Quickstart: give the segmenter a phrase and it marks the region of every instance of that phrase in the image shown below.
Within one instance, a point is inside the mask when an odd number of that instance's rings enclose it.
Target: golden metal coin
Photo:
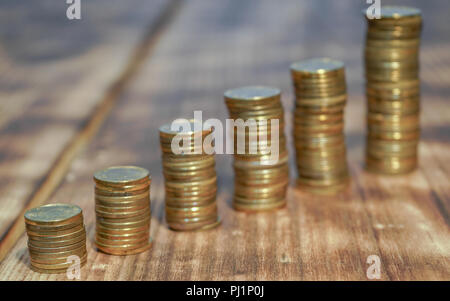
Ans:
[[[78,243],[82,241],[86,241],[86,236],[87,235],[83,234],[81,235],[71,239],[54,241],[44,241],[32,240],[28,240],[28,244],[37,247],[48,248],[52,248],[63,247],[71,245]]]
[[[247,212],[249,213],[253,212],[268,211],[282,208],[286,206],[286,202],[287,201],[283,200],[281,201],[264,204],[250,204],[252,205],[235,202],[233,202],[233,208],[239,211]]]
[[[174,222],[168,223],[169,227],[173,230],[178,231],[202,231],[212,229],[220,225],[221,221],[218,217],[216,217],[209,220],[195,223],[176,223]]]
[[[67,245],[59,247],[48,247],[50,248],[42,247],[37,247],[30,243],[28,243],[28,247],[30,251],[32,251],[36,253],[51,253],[67,251],[74,250],[86,245],[86,241],[82,239],[82,241],[69,245]]]
[[[148,170],[140,167],[132,166],[113,166],[115,167],[110,167],[103,170],[99,171],[94,174],[94,181],[99,184],[105,186],[116,186],[120,187],[125,185],[135,185],[143,182],[147,182],[150,177]]]
[[[67,268],[57,269],[47,269],[34,267],[33,265],[30,265],[31,270],[32,270],[35,272],[45,274],[56,274],[65,273],[67,272]],[[86,264],[87,260],[83,262],[80,262],[80,267],[82,267]]]
[[[37,252],[33,250],[30,249],[29,252],[32,260],[42,263],[46,263],[53,260],[64,259],[71,255],[77,255],[81,256],[86,253],[86,247],[87,246],[83,245],[75,249],[74,249],[66,251],[60,251],[52,253],[47,252],[43,253]]]
[[[225,100],[229,102],[256,102],[266,100],[274,100],[274,103],[279,98],[281,93],[279,89],[270,87],[262,86],[249,86],[245,87],[240,88],[227,90],[224,94]]]
[[[49,204],[28,210],[24,215],[26,223],[30,225],[41,226],[51,226],[53,225],[58,226],[70,224],[75,221],[82,217],[82,212],[81,208],[75,205],[69,204]]]
[[[61,235],[49,236],[35,236],[28,234],[27,232],[29,241],[53,242],[56,242],[69,240],[74,239],[80,236],[81,235],[85,235],[86,233],[84,227],[72,233],[65,234]]]
[[[84,225],[81,223],[76,226],[68,229],[52,231],[36,231],[28,230],[27,228],[27,235],[34,237],[51,237],[65,235],[80,231],[84,229]]]
[[[58,270],[66,268],[66,269],[74,264],[72,263],[74,262],[68,262],[56,264],[51,264],[53,263],[48,264],[36,262],[31,259],[31,265],[39,269]],[[80,264],[85,263],[87,260],[87,254],[81,258],[81,260]]]

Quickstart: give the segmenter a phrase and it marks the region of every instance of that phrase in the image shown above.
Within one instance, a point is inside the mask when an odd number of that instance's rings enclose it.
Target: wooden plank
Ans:
[[[0,61],[11,71],[0,78],[0,85],[6,87],[2,92],[10,101],[3,105],[2,111],[6,112],[0,123],[0,179],[0,191],[2,195],[0,202],[0,260],[23,231],[23,225],[19,222],[13,223],[28,207],[38,205],[45,201],[64,176],[71,159],[95,131],[110,109],[122,87],[129,79],[151,42],[148,38],[157,34],[153,29],[157,27],[158,18],[171,1],[153,1],[150,7],[144,0],[126,4],[118,1],[103,1],[83,4],[84,18],[78,21],[68,21],[65,16],[65,2],[47,7],[22,1],[10,1],[2,2],[5,26],[0,26],[6,43],[1,44]],[[21,34],[14,34],[17,28],[21,29]],[[132,7],[144,6],[140,11]],[[13,112],[22,112],[18,117]]]
[[[448,93],[448,77],[431,74],[447,74],[442,64],[435,65],[429,62],[446,58],[447,53],[435,51],[439,38],[448,36],[449,29],[433,18],[427,21],[423,68],[424,96],[423,133],[419,170],[409,175],[396,177],[384,177],[367,173],[363,169],[365,114],[361,57],[364,22],[353,2],[319,1],[309,2],[283,1],[283,6],[273,1],[211,1],[207,3],[200,1],[189,1],[164,36],[134,82],[122,94],[118,104],[88,149],[73,162],[64,181],[48,202],[67,200],[83,207],[88,234],[88,264],[81,270],[83,280],[365,280],[369,254],[381,257],[381,280],[450,279],[450,255],[448,215],[449,193],[448,166],[442,166],[450,147],[447,135],[450,117],[443,101]],[[157,127],[178,117],[191,117],[195,109],[202,109],[204,118],[227,118],[222,96],[225,89],[248,84],[266,84],[281,87],[286,110],[292,109],[292,97],[288,66],[292,61],[321,54],[343,59],[347,64],[347,74],[350,94],[346,115],[348,154],[353,182],[348,193],[332,198],[313,196],[290,186],[288,196],[288,207],[275,212],[262,214],[247,214],[235,212],[230,206],[233,177],[230,156],[216,155],[219,180],[219,212],[223,221],[221,227],[208,232],[181,233],[168,230],[164,217],[164,194]],[[98,169],[115,164],[134,164],[148,167],[152,174],[152,216],[151,234],[154,240],[153,249],[139,255],[123,257],[110,256],[97,252],[93,244],[95,221],[92,174]],[[47,275],[34,273],[30,269],[24,234],[0,265],[0,278],[11,280],[64,280],[66,275]],[[441,6],[423,6],[425,15],[442,15]]]

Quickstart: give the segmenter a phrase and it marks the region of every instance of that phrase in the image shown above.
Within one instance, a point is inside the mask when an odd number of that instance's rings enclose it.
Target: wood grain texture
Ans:
[[[381,280],[450,280],[449,210],[450,206],[449,168],[450,138],[450,110],[446,103],[450,84],[449,69],[450,55],[449,28],[442,23],[450,7],[433,1],[427,4],[417,1],[406,4],[420,6],[424,10],[425,26],[421,57],[423,90],[422,137],[420,145],[420,168],[409,175],[385,177],[368,173],[363,170],[363,157],[365,134],[365,101],[363,86],[362,46],[365,28],[360,6],[355,7],[355,1],[283,1],[283,6],[274,1],[187,1],[182,10],[161,39],[133,82],[123,92],[117,104],[89,147],[74,160],[63,182],[48,201],[55,202],[67,201],[83,207],[88,235],[88,264],[81,270],[83,280],[366,280],[368,255],[378,255],[381,259]],[[164,217],[164,193],[157,127],[178,117],[193,117],[193,110],[202,109],[204,118],[227,118],[227,112],[221,96],[226,89],[249,84],[266,84],[281,88],[289,125],[292,118],[293,97],[288,68],[292,61],[316,56],[330,56],[346,62],[349,91],[349,100],[346,112],[346,135],[352,182],[349,192],[335,197],[319,197],[301,191],[292,185],[288,190],[288,207],[274,212],[259,214],[247,214],[234,211],[230,205],[233,188],[232,158],[228,155],[216,155],[219,189],[218,204],[223,223],[218,229],[203,232],[183,233],[168,230]],[[110,256],[97,252],[93,243],[95,224],[92,174],[99,169],[116,164],[133,164],[148,167],[152,175],[152,217],[151,234],[155,243],[150,251],[137,255],[124,257]],[[45,275],[30,271],[25,235],[22,235],[0,266],[0,279],[15,280],[64,280],[66,275]],[[291,173],[294,178],[293,152],[291,148]],[[287,131],[291,147],[290,126]]]
[[[154,35],[155,23],[170,1],[154,1],[151,9],[142,1],[132,1],[131,6],[146,6],[138,11],[120,3],[101,1],[95,5],[87,4],[83,21],[68,21],[65,16],[66,3],[49,6],[47,2],[30,4],[22,1],[2,2],[4,17],[2,21],[3,40],[0,46],[0,62],[7,66],[0,80],[0,85],[7,101],[2,103],[5,108],[0,119],[0,179],[0,189],[2,196],[0,203],[0,261],[23,230],[22,215],[27,208],[34,207],[45,202],[58,185],[72,159],[95,132],[116,99],[116,95],[134,72],[145,53],[141,53],[151,41],[147,41],[147,35]],[[30,95],[27,99],[21,98],[23,94]],[[21,115],[15,116],[14,112],[20,111]],[[129,21],[121,23],[122,18]]]

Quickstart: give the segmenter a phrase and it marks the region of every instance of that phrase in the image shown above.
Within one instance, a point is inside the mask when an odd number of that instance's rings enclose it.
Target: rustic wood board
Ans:
[[[88,263],[82,270],[82,279],[89,280],[366,280],[367,258],[371,254],[381,257],[381,280],[450,280],[450,251],[449,229],[450,188],[449,183],[450,109],[446,103],[450,81],[448,66],[450,55],[449,28],[442,25],[443,17],[449,9],[436,4],[426,7],[417,0],[414,4],[423,8],[426,22],[422,55],[423,107],[422,119],[423,135],[420,147],[420,168],[412,174],[395,177],[384,177],[365,172],[363,168],[365,109],[361,55],[365,25],[359,10],[352,1],[283,1],[283,6],[273,1],[188,1],[156,46],[155,50],[142,67],[139,74],[120,96],[118,103],[88,148],[74,160],[63,182],[48,202],[70,201],[83,207],[88,234]],[[218,229],[204,232],[184,233],[169,231],[164,218],[164,194],[157,127],[178,117],[192,117],[195,109],[202,109],[204,118],[226,119],[227,115],[222,96],[225,89],[250,84],[265,84],[281,87],[288,120],[291,120],[292,96],[288,67],[292,61],[313,56],[331,56],[346,61],[349,90],[349,101],[346,114],[348,157],[352,175],[352,183],[348,193],[333,198],[319,197],[300,191],[292,185],[289,189],[287,208],[265,214],[248,214],[235,212],[230,206],[233,176],[230,155],[216,155],[219,181],[219,212],[224,222]],[[123,257],[110,256],[97,252],[93,243],[95,222],[92,173],[98,169],[116,164],[134,164],[149,168],[152,174],[152,218],[151,233],[154,243],[151,250],[139,255]],[[22,235],[0,266],[0,279],[17,280],[64,280],[66,275],[45,275],[30,271],[26,242],[26,235]],[[294,178],[294,162],[291,157],[292,174]]]
[[[98,110],[110,88],[119,79],[124,82],[126,75],[122,74],[127,69],[136,47],[164,10],[170,1],[162,0],[152,1],[152,5],[147,5],[148,1],[136,0],[126,3],[122,1],[103,1],[87,2],[82,5],[82,20],[67,20],[66,15],[66,1],[60,1],[56,4],[52,1],[31,2],[25,1],[3,1],[0,5],[0,69],[3,73],[0,77],[0,96],[3,100],[0,104],[0,194],[0,240],[6,238],[7,232],[28,203],[37,195],[46,175],[50,172],[65,149],[88,121],[94,111]]]

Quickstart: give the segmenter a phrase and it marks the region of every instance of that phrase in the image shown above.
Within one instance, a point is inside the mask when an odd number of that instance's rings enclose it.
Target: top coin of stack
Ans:
[[[279,89],[261,86],[249,86],[226,91],[224,95],[230,118],[235,120],[240,119],[247,123],[248,127],[239,126],[235,121],[234,138],[234,161],[235,181],[233,205],[235,209],[249,212],[276,209],[286,205],[286,193],[289,180],[288,157],[284,132],[284,111],[280,100],[281,94]]]
[[[73,265],[72,261],[67,262],[68,256],[78,256],[80,259],[80,264],[83,265],[87,262],[86,241],[86,233],[83,221],[83,216],[81,208],[75,205],[67,204],[50,204],[28,210],[24,215],[27,234],[28,236],[28,247],[31,259],[31,266],[32,270],[42,273],[64,273],[69,266]]]
[[[343,132],[344,126],[344,110],[347,98],[344,63],[327,58],[318,58],[297,62],[291,65],[291,72],[296,98],[296,103],[294,115],[294,136],[296,152],[298,175],[298,184],[303,188],[315,193],[326,194],[333,194],[345,188],[348,183],[348,173],[345,140]]]
[[[188,128],[172,130],[170,124],[160,127],[160,141],[162,152],[162,158],[163,170],[165,181],[165,203],[166,219],[170,228],[174,230],[182,231],[203,230],[214,228],[220,224],[216,199],[217,185],[215,166],[214,150],[213,147],[204,149],[203,144],[205,137],[212,133],[212,129],[202,130],[202,125],[200,122],[190,121],[185,124]],[[177,150],[172,149],[172,143],[175,137],[180,138],[185,144],[176,144]],[[199,127],[199,130],[195,129],[196,123]]]
[[[148,250],[151,245],[149,237],[151,217],[150,204],[150,179],[148,170],[140,167],[130,166],[115,166],[94,173],[95,189],[96,233],[96,244],[98,249],[106,253],[114,255],[123,255],[136,254]]]
[[[366,151],[366,162],[367,169],[376,172],[388,174],[396,174],[409,172],[415,169],[417,165],[417,149],[420,132],[419,118],[420,104],[419,57],[420,36],[422,25],[421,13],[419,9],[406,7],[384,6],[381,10],[381,19],[367,19],[368,25],[365,52],[366,80],[366,92],[368,104],[368,133]]]

